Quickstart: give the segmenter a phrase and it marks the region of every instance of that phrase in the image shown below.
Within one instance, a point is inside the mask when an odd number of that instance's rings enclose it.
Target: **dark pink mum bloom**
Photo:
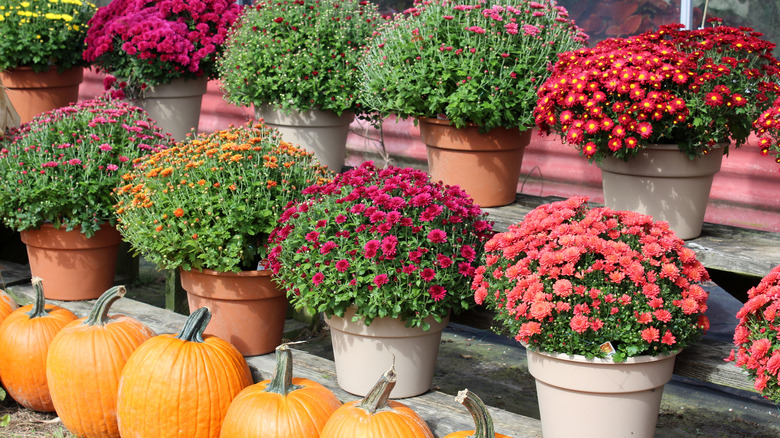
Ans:
[[[443,243],[447,241],[447,236],[446,232],[440,229],[435,229],[428,233],[427,237],[430,242],[435,243]]]
[[[317,272],[312,278],[312,284],[316,286],[323,282],[324,278],[325,278],[323,273],[321,272]]]

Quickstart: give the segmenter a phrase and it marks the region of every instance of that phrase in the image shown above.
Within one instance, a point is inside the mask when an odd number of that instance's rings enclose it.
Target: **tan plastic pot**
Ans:
[[[50,224],[44,224],[40,228],[21,231],[21,240],[26,244],[31,274],[43,278],[44,294],[47,299],[62,300],[87,300],[97,298],[113,285],[121,235],[115,228],[105,224],[92,238],[86,238],[79,228],[69,231],[64,228],[56,229]]]
[[[475,125],[458,128],[450,125],[449,121],[429,118],[419,118],[419,123],[422,142],[427,146],[428,172],[433,181],[441,181],[448,185],[458,185],[469,194],[477,205],[484,207],[492,207],[510,204],[515,201],[525,147],[529,144],[532,130],[522,131],[518,129],[497,128],[483,134],[479,132],[479,127]]]
[[[0,80],[6,88],[6,93],[19,116],[22,123],[29,122],[37,115],[47,111],[66,106],[78,100],[79,87],[83,79],[83,67],[75,67],[60,74],[53,68],[45,72],[37,73],[28,67],[21,67],[0,72]]]
[[[156,85],[147,89],[143,99],[133,100],[132,104],[144,109],[163,131],[171,134],[176,141],[181,141],[193,130],[197,131],[198,129],[203,97],[207,90],[208,80],[203,78],[189,80],[177,79],[167,84]]]
[[[583,356],[572,356],[541,353],[528,348],[527,353],[529,371],[535,379],[544,438],[594,437],[605,438],[653,438],[664,386],[671,379],[676,355],[652,356],[642,356],[630,358],[624,363],[615,363],[610,359],[587,359]]]
[[[289,113],[268,105],[255,106],[255,115],[257,119],[263,119],[264,123],[280,132],[283,140],[301,147],[308,151],[313,152],[320,162],[334,172],[340,172],[345,162],[346,142],[350,125],[354,119],[354,113],[343,113],[340,117],[330,111],[311,110],[300,112],[294,111]]]
[[[231,343],[245,356],[253,356],[271,352],[281,343],[284,327],[288,302],[284,291],[278,288],[271,278],[272,272],[268,270],[259,271],[221,272],[205,269],[201,272],[196,270],[181,271],[181,284],[187,295],[190,312],[202,307],[208,307],[213,315],[205,333],[217,336]]]
[[[401,398],[414,396],[430,391],[442,333],[448,322],[448,317],[438,324],[432,317],[427,320],[431,326],[430,331],[424,331],[420,328],[406,328],[403,321],[393,318],[375,318],[368,327],[361,320],[353,323],[354,309],[349,308],[343,318],[334,316],[324,319],[330,329],[338,384],[343,390],[364,397],[383,373],[395,362],[395,367],[398,378],[396,385],[391,393],[391,398]]]
[[[691,160],[674,145],[647,145],[638,155],[627,162],[611,157],[606,158],[598,165],[601,169],[605,206],[617,210],[627,210],[649,215],[655,220],[668,222],[672,230],[682,239],[692,239],[700,235],[714,176],[720,170],[723,156],[723,149],[719,148],[702,157]]]

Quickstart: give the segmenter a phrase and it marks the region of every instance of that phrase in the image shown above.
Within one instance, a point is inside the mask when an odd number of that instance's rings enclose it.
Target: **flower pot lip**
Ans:
[[[643,355],[627,357],[623,362],[614,362],[611,357],[603,358],[588,358],[583,355],[571,355],[562,353],[550,352],[545,352],[541,351],[536,348],[529,346],[525,343],[522,343],[526,350],[553,359],[600,365],[625,364],[636,364],[652,362],[672,358],[678,354],[683,350],[677,350],[669,353],[657,355]]]
[[[180,267],[180,272],[192,272],[205,275],[214,276],[233,276],[242,277],[263,276],[267,276],[272,275],[272,270],[249,270],[236,272],[232,272],[228,271],[224,272],[217,271],[205,268],[200,269],[194,268],[187,270]]]
[[[432,124],[437,125],[442,125],[449,126],[453,123],[449,119],[436,117],[421,116],[416,118],[419,122]],[[519,126],[507,127],[502,126],[498,126],[493,129],[518,130],[522,132],[528,131],[529,132],[532,130],[533,126],[525,129],[523,129]],[[481,125],[471,122],[467,122],[465,127],[475,128],[479,128]]]

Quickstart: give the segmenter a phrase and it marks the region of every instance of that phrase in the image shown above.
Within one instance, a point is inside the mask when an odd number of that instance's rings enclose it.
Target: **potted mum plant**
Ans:
[[[197,136],[139,162],[133,170],[123,176],[124,184],[115,191],[119,230],[135,251],[142,253],[146,259],[165,269],[180,269],[183,288],[187,291],[190,311],[207,305],[214,315],[207,331],[231,342],[246,356],[271,352],[281,341],[287,305],[284,291],[278,290],[270,280],[271,272],[265,268],[265,244],[284,206],[290,201],[299,199],[303,188],[323,182],[329,175],[311,154],[281,140],[279,133],[261,124],[248,124]]]
[[[106,83],[116,97],[129,99],[145,109],[168,132],[178,141],[183,139],[185,134],[198,127],[202,97],[206,90],[208,80],[216,77],[216,60],[221,53],[228,30],[239,14],[241,8],[232,0],[114,0],[106,6],[99,8],[90,23],[83,57],[101,71],[109,74]]]
[[[601,167],[605,204],[614,209],[638,211],[671,223],[673,230],[683,239],[695,238],[700,234],[713,177],[720,169],[721,161],[732,143],[737,147],[742,146],[755,128],[751,125],[772,103],[778,95],[780,74],[777,61],[772,55],[774,44],[763,40],[751,28],[719,26],[684,31],[680,25],[670,25],[637,36],[604,40],[595,46],[561,54],[549,79],[539,89],[537,107],[534,112],[540,132],[557,134]]]
[[[22,241],[26,244],[32,274],[42,278],[47,282],[46,297],[50,299],[71,300],[96,298],[113,284],[120,237],[115,228],[116,221],[113,212],[112,189],[121,182],[121,175],[131,168],[133,160],[165,147],[171,142],[154,124],[142,110],[127,103],[100,98],[81,102],[38,115],[30,122],[8,132],[0,147],[0,216],[7,227],[21,232]]]
[[[84,48],[88,23],[96,9],[94,4],[79,0],[63,0],[55,2],[47,0],[30,0],[26,1],[0,0],[0,80],[7,89],[9,98],[21,117],[22,124],[28,122],[37,114],[67,105],[77,100],[79,87],[83,77],[83,67],[87,64],[80,55]]]
[[[780,403],[780,381],[778,375],[780,368],[780,311],[780,266],[777,266],[755,287],[748,290],[748,300],[736,315],[739,322],[735,330],[734,341],[736,352],[732,350],[730,356],[725,360],[735,362],[736,366],[743,368],[754,381],[755,389],[764,397],[776,403]]]
[[[709,279],[708,273],[689,248],[671,231],[666,222],[654,222],[651,217],[634,212],[588,207],[587,198],[578,197],[540,206],[526,215],[524,221],[493,237],[485,246],[484,265],[478,267],[472,285],[476,302],[494,310],[503,326],[527,347],[529,370],[536,380],[544,437],[598,436],[653,436],[664,384],[671,379],[676,354],[699,337],[710,326],[705,313],[708,294],[698,283]]]
[[[547,65],[555,61],[556,53],[581,47],[588,37],[568,17],[566,10],[551,0],[534,1],[516,0],[506,3],[489,0],[435,1],[415,1],[414,6],[383,26],[371,42],[359,66],[363,74],[360,98],[366,108],[384,117],[393,114],[401,118],[413,117],[419,124],[423,143],[427,144],[429,172],[433,179],[460,186],[481,206],[509,205],[515,199],[524,148],[530,140],[536,88],[548,78]]]
[[[306,308],[323,313],[331,332],[339,386],[352,394],[365,395],[377,377],[394,359],[400,377],[392,397],[406,397],[423,393],[430,389],[440,337],[450,315],[468,308],[472,303],[467,291],[482,245],[491,234],[492,227],[479,207],[459,188],[431,182],[425,172],[409,168],[378,168],[370,161],[339,175],[330,184],[306,188],[307,199],[289,207],[282,215],[270,241],[270,266],[296,308]]]
[[[360,76],[357,70],[357,60],[364,42],[370,37],[380,18],[374,3],[360,0],[300,0],[285,2],[274,0],[262,0],[244,10],[237,24],[232,30],[219,69],[226,100],[237,105],[254,105],[256,117],[280,131],[285,139],[312,151],[324,165],[337,172],[341,171],[345,158],[346,140],[350,123],[362,110],[357,101],[357,92]]]

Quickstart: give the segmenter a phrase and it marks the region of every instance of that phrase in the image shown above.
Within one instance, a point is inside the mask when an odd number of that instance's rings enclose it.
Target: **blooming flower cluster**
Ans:
[[[599,161],[607,155],[626,160],[635,155],[645,144],[678,144],[681,151],[692,157],[704,155],[716,144],[734,141],[738,147],[745,143],[757,117],[768,108],[778,95],[780,74],[778,61],[771,55],[774,44],[761,39],[761,34],[750,29],[720,26],[691,30],[682,30],[679,25],[662,26],[657,32],[647,32],[634,37],[607,39],[592,47],[561,54],[551,76],[539,89],[537,107],[534,112],[537,124],[543,133],[557,133],[592,161]]]
[[[331,184],[306,189],[307,200],[291,206],[284,212],[271,238],[269,260],[277,279],[287,288],[290,301],[299,308],[307,308],[330,315],[343,316],[347,306],[355,306],[357,315],[368,325],[376,317],[399,317],[409,326],[429,327],[423,320],[431,315],[438,321],[452,312],[458,312],[473,305],[468,289],[483,243],[492,233],[492,227],[485,215],[460,188],[430,182],[427,173],[415,169],[391,167],[381,170],[368,161],[359,167],[338,175]]]
[[[127,241],[150,261],[165,269],[209,269],[220,272],[234,272],[258,269],[258,263],[264,256],[266,239],[274,227],[283,207],[289,202],[300,197],[302,188],[323,183],[331,174],[315,160],[314,155],[283,141],[278,132],[260,124],[249,124],[191,138],[139,162],[132,171],[123,175],[123,183],[115,191],[119,230]]]
[[[313,108],[333,111],[340,115],[343,111],[360,112],[356,101],[358,84],[357,59],[364,43],[370,36],[380,18],[374,3],[358,0],[262,0],[245,10],[231,32],[224,57],[220,62],[220,77],[228,102],[244,105],[259,105],[266,104],[302,112]]]
[[[216,76],[216,59],[221,53],[229,28],[239,15],[240,7],[232,0],[114,0],[106,6],[99,8],[91,21],[86,40],[87,46],[83,53],[84,59],[96,65],[99,70],[112,74],[119,80],[118,88],[128,93],[133,98],[138,97],[146,87],[166,83],[178,78],[192,79],[203,77],[212,78]]]
[[[780,402],[780,266],[777,266],[755,287],[748,290],[748,299],[736,316],[739,321],[734,333],[734,343],[737,348],[736,352],[732,351],[727,361],[735,361],[736,365],[743,368],[754,380],[755,389],[765,397],[777,403]]]
[[[771,153],[775,156],[775,161],[780,164],[780,97],[773,102],[771,107],[766,110],[754,121],[753,126],[754,131],[759,138],[758,144],[761,149],[761,153],[765,156]]]
[[[400,117],[447,117],[457,128],[472,122],[487,130],[497,127],[525,129],[534,126],[532,113],[537,88],[550,75],[546,67],[553,62],[557,53],[581,47],[588,37],[568,18],[566,10],[551,0],[532,1],[516,0],[504,3],[492,0],[469,0],[462,2],[443,0],[416,0],[414,6],[387,23],[374,38],[359,66],[364,76],[361,97],[366,107],[383,115],[395,114]]]
[[[121,175],[131,167],[133,160],[168,146],[171,141],[141,109],[124,102],[96,99],[82,102],[38,115],[30,122],[10,131],[0,147],[0,213],[6,226],[20,231],[38,227],[45,222],[52,222],[56,227],[65,226],[69,230],[80,226],[83,233],[89,238],[106,222],[115,223],[111,193],[114,187],[121,182]]]
[[[89,2],[78,0],[0,0],[0,71],[20,67],[30,67],[37,72],[47,71],[54,66],[61,72],[75,66],[80,66],[85,64],[81,56],[85,46],[85,38],[88,28],[87,24],[95,12],[96,6]]]
[[[612,359],[619,363],[632,356],[665,354],[682,349],[710,326],[705,314],[708,294],[698,283],[709,279],[708,273],[689,248],[670,230],[665,222],[654,222],[651,217],[632,212],[587,207],[587,198],[576,197],[564,201],[543,205],[530,212],[520,224],[510,226],[507,232],[495,235],[485,246],[485,264],[478,268],[472,286],[477,304],[485,303],[499,314],[497,318],[525,344],[540,351],[603,358],[613,349]]]

